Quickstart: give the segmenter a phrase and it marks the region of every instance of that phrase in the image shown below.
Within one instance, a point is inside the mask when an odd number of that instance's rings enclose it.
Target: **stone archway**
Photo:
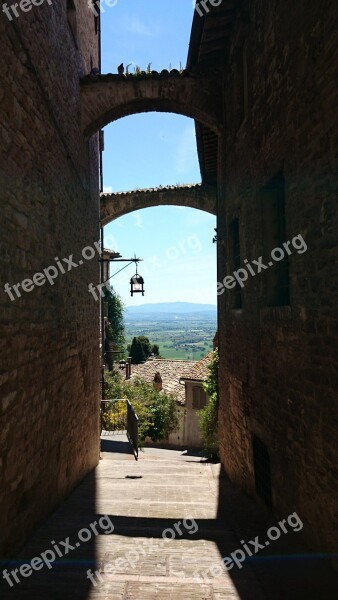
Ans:
[[[222,122],[222,90],[221,77],[216,73],[200,71],[180,71],[174,70],[137,75],[114,75],[114,74],[87,76],[81,79],[81,103],[82,129],[85,137],[88,138],[101,128],[113,121],[133,114],[152,111],[161,112],[170,112],[184,115],[202,123],[216,133],[220,133]]]
[[[172,186],[113,193],[102,193],[100,205],[101,224],[105,226],[113,220],[136,210],[152,207],[168,205],[184,206],[199,209],[210,213],[216,215],[217,199],[217,192],[215,186],[203,184],[197,184],[195,185]]]

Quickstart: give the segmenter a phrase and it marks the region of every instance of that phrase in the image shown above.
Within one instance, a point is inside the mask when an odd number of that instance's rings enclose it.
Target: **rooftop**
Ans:
[[[195,365],[200,364],[195,361],[168,359],[149,358],[146,362],[136,365],[132,365],[131,380],[140,377],[149,383],[153,383],[156,372],[160,373],[164,392],[175,395],[178,401],[183,405],[185,402],[185,387],[179,383],[180,379],[188,375],[192,370]]]
[[[206,356],[192,366],[190,370],[187,370],[187,372],[181,379],[189,381],[204,381],[208,374],[208,368],[212,359],[213,351],[210,351]]]
[[[245,7],[235,0],[224,0],[217,6],[213,6],[209,3],[207,11],[201,16],[200,11],[195,9],[187,62],[187,71],[207,64],[209,69],[214,68],[218,65],[223,65],[229,45],[230,36],[233,30],[234,24],[241,14],[243,22],[248,18],[245,12]],[[215,183],[217,179],[218,141],[218,135],[200,122],[195,121],[198,152],[203,183]]]

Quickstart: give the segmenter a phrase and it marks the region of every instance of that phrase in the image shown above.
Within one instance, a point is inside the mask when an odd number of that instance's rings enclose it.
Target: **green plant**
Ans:
[[[160,358],[159,346],[156,344],[152,345],[147,337],[142,335],[143,336],[134,337],[131,344],[127,346],[127,350],[132,359],[132,364],[138,364],[147,360],[152,353]]]
[[[107,404],[104,411],[101,416],[101,421],[102,429],[106,431],[112,431],[123,430],[126,428],[127,414],[127,405],[126,400],[121,399]]]
[[[157,357],[161,356],[160,355],[159,346],[158,344],[153,344],[151,347],[151,353],[155,355]]]
[[[108,326],[106,330],[106,342],[112,342],[115,350],[121,349],[121,356],[116,356],[116,360],[124,357],[125,338],[124,315],[125,307],[120,297],[111,286],[109,289],[105,288],[104,291],[104,300],[108,306]]]
[[[204,408],[199,411],[199,424],[205,450],[211,458],[218,454],[218,370],[219,358],[217,349],[215,348],[211,362],[208,368],[209,373],[203,385],[203,387],[209,398],[209,402]]]
[[[136,413],[139,419],[139,441],[141,445],[148,436],[154,442],[166,439],[169,433],[178,427],[178,415],[177,402],[175,397],[155,390],[152,385],[139,378],[127,382],[122,380],[120,374],[116,373],[111,375],[106,375],[106,396],[112,398],[128,398],[133,406]]]

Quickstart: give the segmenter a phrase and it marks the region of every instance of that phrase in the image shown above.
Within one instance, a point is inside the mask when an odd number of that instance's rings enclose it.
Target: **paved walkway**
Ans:
[[[65,600],[152,600],[156,598],[166,600],[327,600],[335,598],[334,587],[338,580],[324,561],[308,554],[300,536],[286,523],[290,533],[281,535],[278,541],[265,543],[268,529],[279,521],[238,491],[220,472],[220,467],[202,462],[200,457],[170,450],[146,449],[136,462],[122,436],[115,438],[104,438],[102,458],[96,472],[88,476],[65,503],[37,532],[17,559],[7,566],[9,572],[49,549],[48,560],[61,551],[67,555],[53,562],[49,569],[36,560],[37,571],[23,570],[27,577],[15,573],[20,582],[11,587],[3,580],[0,591],[0,599]],[[263,548],[242,563],[244,543],[253,553],[255,536]],[[229,557],[228,570],[220,569],[221,557]],[[236,550],[237,565],[229,559]],[[90,569],[92,583],[86,575]],[[94,535],[91,524],[98,534]]]

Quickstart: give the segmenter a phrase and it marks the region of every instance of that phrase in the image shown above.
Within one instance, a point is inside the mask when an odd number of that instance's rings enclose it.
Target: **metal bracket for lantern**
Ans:
[[[132,258],[128,259],[119,258],[119,253],[112,253],[111,257],[106,259],[104,258],[99,259],[101,266],[101,284],[106,284],[111,279],[133,263],[136,263],[136,274],[132,277],[130,282],[131,286],[131,297],[135,293],[141,292],[144,296],[144,281],[137,271],[137,265],[144,259],[137,258],[136,255]],[[125,262],[127,264],[111,276],[105,281],[103,281],[103,264],[106,262]],[[102,295],[101,302],[102,306],[101,313],[102,356],[104,360],[105,327],[104,318],[104,299]],[[102,397],[104,400],[104,362],[101,368],[101,389]],[[125,367],[126,369],[126,379],[130,378],[130,362],[127,362]],[[104,247],[103,238],[103,228],[101,228],[101,240],[102,248]]]
[[[112,275],[105,281],[101,282],[106,284],[107,282],[133,263],[136,263],[136,274],[132,277],[130,281],[131,287],[131,296],[134,293],[142,292],[142,295],[144,295],[144,281],[142,277],[138,273],[137,268],[137,264],[144,259],[137,258],[136,255],[134,258],[126,259],[121,258],[99,259],[100,263],[108,262],[112,263],[117,262],[124,262],[129,263],[123,267],[118,271]],[[132,281],[134,285],[132,287]]]

